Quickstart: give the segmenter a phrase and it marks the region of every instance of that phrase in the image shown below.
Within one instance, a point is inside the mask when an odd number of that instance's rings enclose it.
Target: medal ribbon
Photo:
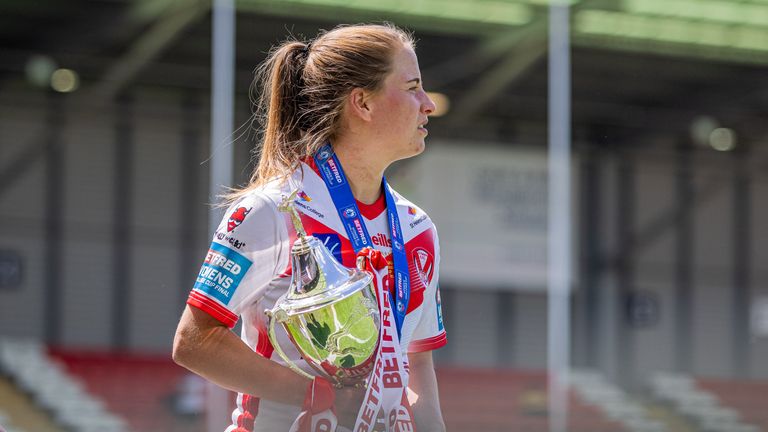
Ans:
[[[372,247],[371,239],[341,165],[330,144],[325,144],[313,157],[330,194],[355,253],[366,247]],[[394,309],[394,319],[398,338],[401,338],[402,325],[406,314],[410,296],[410,281],[404,239],[392,191],[385,178],[382,178],[382,187],[386,202],[394,268],[394,278],[393,283],[395,288]]]
[[[409,381],[409,365],[407,359],[401,348],[394,321],[394,315],[389,295],[384,295],[388,290],[384,278],[388,271],[386,260],[378,250],[366,249],[357,256],[366,256],[366,270],[374,276],[374,285],[378,294],[379,314],[381,323],[379,345],[375,359],[375,366],[367,381],[366,392],[363,404],[358,411],[354,432],[415,432],[415,426],[406,391]]]

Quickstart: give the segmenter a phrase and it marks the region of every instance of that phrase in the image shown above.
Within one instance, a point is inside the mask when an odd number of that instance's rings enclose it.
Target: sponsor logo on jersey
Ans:
[[[342,263],[342,248],[341,239],[338,234],[325,234],[313,233],[313,236],[320,240],[331,253],[338,262]]]
[[[311,202],[312,200],[309,196],[305,191],[300,191],[299,190],[298,195],[301,199],[302,200],[306,202]]]
[[[227,232],[231,232],[240,225],[251,210],[251,208],[239,207],[229,216],[227,226]]]
[[[250,266],[252,262],[232,249],[216,243],[212,243],[201,268],[195,283],[194,288],[216,299],[226,306],[229,303],[236,289],[239,285]]]
[[[409,205],[408,210],[408,214],[415,217],[409,224],[410,228],[412,229],[424,222],[427,218],[426,214],[421,214],[420,216],[416,217],[415,216],[417,215],[417,211],[415,207]]]
[[[436,308],[438,328],[440,332],[444,330],[442,311],[441,308],[441,303],[440,290],[438,285],[436,288]]]
[[[434,256],[424,248],[418,247],[412,251],[413,263],[425,287],[429,286],[434,274]]]
[[[394,240],[393,244],[395,249],[398,250],[402,250],[403,248],[403,244],[400,242],[396,240]]]
[[[384,233],[377,233],[376,235],[372,236],[371,240],[374,245],[378,246],[387,247],[391,248],[392,246],[391,242]]]
[[[221,242],[225,242],[236,248],[236,249],[240,249],[246,246],[246,243],[238,239],[232,235],[228,235],[227,233],[220,231],[216,231],[215,238]]]
[[[321,212],[312,207],[311,207],[303,202],[303,200],[295,200],[294,203],[301,208],[307,212],[315,216],[320,219],[324,219],[325,215]]]

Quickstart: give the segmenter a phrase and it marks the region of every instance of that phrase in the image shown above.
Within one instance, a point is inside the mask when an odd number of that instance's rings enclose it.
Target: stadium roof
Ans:
[[[640,143],[653,141],[651,135],[682,136],[696,117],[709,115],[737,130],[742,140],[764,140],[768,132],[765,120],[768,110],[768,0],[572,0],[573,136],[592,140],[609,135],[610,141]],[[415,31],[422,70],[427,88],[450,96],[453,107],[446,117],[434,120],[436,135],[506,141],[543,141],[546,133],[547,73],[547,0],[389,0],[239,0],[237,23],[237,89],[245,96],[256,64],[263,59],[270,46],[289,35],[310,36],[339,22],[392,21]],[[108,99],[133,85],[206,91],[210,84],[210,0],[37,0],[5,0],[0,7],[0,87],[29,86],[25,73],[33,56],[42,55],[80,73],[82,97]]]

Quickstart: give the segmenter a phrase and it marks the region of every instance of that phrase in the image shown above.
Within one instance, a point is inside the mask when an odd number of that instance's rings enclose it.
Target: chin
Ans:
[[[423,142],[422,144],[418,149],[416,155],[418,155],[424,152],[426,148],[425,144]]]
[[[411,150],[412,150],[411,154],[406,157],[411,157],[416,156],[424,152],[425,148],[425,142],[422,140],[416,143],[415,143]]]
[[[421,154],[425,149],[426,147],[426,142],[425,137],[423,137],[417,141],[414,146],[415,150],[415,155]]]
[[[401,160],[410,158],[418,155],[422,153],[425,149],[425,144],[424,140],[419,140],[421,141],[413,142],[407,149],[404,149],[396,160]]]

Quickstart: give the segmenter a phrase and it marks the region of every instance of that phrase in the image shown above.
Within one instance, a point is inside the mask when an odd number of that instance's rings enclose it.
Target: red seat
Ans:
[[[768,381],[740,380],[732,380],[712,378],[700,378],[696,380],[698,387],[717,396],[722,405],[736,410],[744,421],[759,427],[764,430],[768,430],[768,404],[766,404],[766,395],[768,395]]]
[[[110,410],[127,421],[132,431],[141,432],[168,431],[203,432],[205,423],[200,419],[191,422],[175,415],[172,409],[172,399],[178,384],[187,371],[173,363],[169,356],[147,355],[90,351],[51,350],[50,354],[62,362],[70,373],[78,377],[92,394],[102,399]]]
[[[468,430],[501,431],[520,430],[530,432],[549,432],[549,425],[547,415],[547,375],[540,371],[501,370],[491,369],[437,368],[437,374],[439,383],[440,399],[447,430]],[[584,402],[575,393],[569,393],[569,416],[568,431],[573,432],[620,432],[624,430],[621,425],[608,419],[597,409]]]
[[[82,380],[91,393],[102,398],[110,409],[127,420],[132,431],[183,431],[188,432],[203,431],[203,421],[190,422],[177,418],[171,408],[171,400],[182,377],[189,372],[174,364],[169,357],[131,354],[53,350],[52,355],[62,361],[70,372]],[[437,369],[442,409],[448,430],[463,430],[548,432],[547,403],[547,375],[542,371],[532,371],[456,368]],[[622,426],[609,420],[597,409],[585,403],[572,392],[569,396],[569,418],[568,431],[573,432],[622,432]]]

